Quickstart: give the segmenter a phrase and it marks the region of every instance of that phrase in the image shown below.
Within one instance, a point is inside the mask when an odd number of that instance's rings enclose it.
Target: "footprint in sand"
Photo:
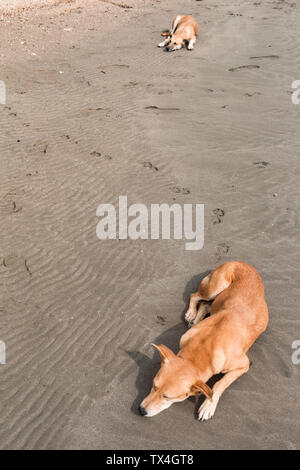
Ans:
[[[224,243],[221,243],[217,245],[216,254],[218,259],[224,255],[228,254],[230,251],[230,246],[228,244]]]
[[[274,55],[267,55],[257,56],[253,56],[249,57],[250,60],[267,59],[278,59],[281,57],[278,55],[272,54]]]
[[[172,187],[171,189],[174,193],[179,194],[186,195],[190,194],[190,190],[186,188],[178,187]]]
[[[128,83],[123,85],[123,87],[133,87],[139,85],[139,82],[135,81],[132,81]]]
[[[149,106],[148,106],[143,109],[148,110],[150,110],[160,112],[177,111],[181,110],[179,109],[181,108],[161,108],[157,106],[153,105]]]
[[[146,168],[153,169],[151,170],[158,171],[158,167],[154,166],[151,162],[144,162],[143,165]]]
[[[239,13],[228,12],[227,15],[235,17],[241,17],[244,15]]]
[[[245,96],[251,97],[257,95],[261,95],[261,93],[260,92],[256,92],[250,93],[248,92],[243,95]]]
[[[126,64],[109,64],[111,65],[103,66],[99,66],[96,68],[100,69],[101,73],[107,74],[106,73],[106,71],[104,69],[111,67],[118,68],[130,68],[130,66]]]
[[[13,213],[17,213],[21,211],[22,209],[22,207],[17,205],[15,201],[13,201],[12,207],[12,211]]]
[[[39,140],[33,144],[33,152],[36,153],[41,154],[39,153],[46,154],[48,149],[49,144],[47,141],[43,140]]]
[[[99,158],[102,157],[106,160],[112,160],[112,157],[109,155],[108,154],[102,155],[102,153],[97,151],[92,151],[90,154],[91,156]]]
[[[217,208],[213,210],[213,215],[214,213],[213,220],[213,224],[219,224],[221,223],[223,218],[225,214],[225,211],[223,209]]]
[[[8,106],[4,106],[4,109],[8,111],[11,111],[9,114],[9,116],[17,117],[17,113],[12,111],[12,109],[12,108]]]
[[[99,156],[100,158],[102,154],[101,153],[97,151],[94,151],[89,154],[92,156],[94,156],[99,158]]]
[[[17,204],[14,200],[7,200],[3,199],[5,200],[0,201],[0,218],[4,217],[7,215],[11,214],[15,214],[21,211],[22,209],[22,207]]]
[[[26,273],[31,277],[32,273],[28,264],[27,259],[25,259],[19,256],[14,254],[10,254],[3,258],[2,262],[2,266],[5,268],[11,269],[15,271],[19,269],[19,267],[23,267]]]
[[[235,67],[228,69],[230,72],[237,72],[244,69],[260,69],[260,66],[252,64],[248,64],[250,65],[244,65],[236,67]]]
[[[259,168],[266,168],[269,164],[270,163],[266,161],[263,161],[259,162],[254,162],[253,164]]]
[[[155,322],[163,326],[165,325],[166,321],[165,317],[161,316],[162,315],[157,315],[157,322]]]

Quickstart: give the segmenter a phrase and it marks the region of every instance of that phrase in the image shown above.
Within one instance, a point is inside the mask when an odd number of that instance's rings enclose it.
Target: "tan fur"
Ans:
[[[153,416],[177,401],[182,401],[189,396],[202,392],[207,398],[199,409],[199,419],[206,420],[213,416],[220,397],[226,388],[240,376],[249,370],[249,361],[246,353],[261,333],[266,329],[268,322],[268,310],[264,295],[264,286],[261,278],[255,269],[246,263],[238,262],[228,262],[215,269],[210,275],[203,279],[196,293],[191,295],[189,308],[186,314],[186,319],[189,324],[194,326],[180,338],[180,352],[176,355],[164,345],[156,346],[162,357],[162,364],[160,370],[154,379],[154,384],[150,393],[141,404],[142,415]],[[212,376],[221,373],[226,374],[211,389],[205,384]],[[206,312],[210,310],[210,316],[202,320]],[[201,301],[198,311],[196,305]],[[206,302],[213,301],[211,305]]]
[[[163,47],[167,46],[167,49],[170,51],[178,50],[184,46],[185,42],[188,42],[188,49],[193,49],[193,47],[196,42],[196,37],[198,33],[198,26],[196,21],[193,17],[186,15],[178,15],[174,19],[172,23],[172,30],[161,34],[163,36],[167,36],[166,40],[159,44],[159,47]]]

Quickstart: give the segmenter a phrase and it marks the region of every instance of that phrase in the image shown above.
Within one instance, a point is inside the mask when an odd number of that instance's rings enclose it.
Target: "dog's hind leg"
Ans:
[[[190,295],[190,302],[189,307],[185,315],[185,319],[188,324],[195,324],[199,322],[203,317],[202,308],[204,309],[205,303],[212,301],[217,294],[214,294],[209,287],[209,279],[211,275],[204,277],[199,287],[197,292]],[[201,305],[199,306],[200,312],[197,309],[197,305],[200,300],[204,300],[203,307]],[[199,319],[195,320],[197,319],[199,313]],[[204,315],[205,317],[205,312]]]
[[[201,297],[197,292],[190,295],[190,300],[189,307],[186,313],[185,314],[185,321],[189,324],[191,324],[195,319],[197,315],[197,305],[199,301],[200,299],[201,301]]]
[[[213,301],[215,297],[227,288],[228,288],[232,281],[233,277],[233,271],[229,263],[225,263],[217,268],[202,280],[199,286],[197,293],[199,300]]]
[[[189,321],[189,326],[193,326],[195,325],[204,319],[205,316],[210,312],[211,304],[210,302],[202,301],[200,301],[198,308],[198,310],[195,318],[191,321]]]
[[[231,283],[232,277],[231,278],[232,271],[231,273],[230,267],[228,270],[228,264],[224,264],[216,269],[202,280],[200,284],[197,292],[190,295],[190,302],[189,307],[185,315],[185,320],[189,323],[193,322],[196,318],[198,313],[196,308],[199,301],[202,300],[209,302],[215,299],[216,296],[228,287]]]

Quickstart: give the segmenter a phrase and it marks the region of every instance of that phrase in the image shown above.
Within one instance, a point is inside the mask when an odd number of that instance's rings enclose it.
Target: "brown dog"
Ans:
[[[227,262],[216,269],[202,280],[197,292],[191,295],[189,308],[185,316],[186,321],[193,326],[181,337],[179,354],[175,355],[169,348],[163,345],[152,345],[159,350],[162,358],[162,365],[154,380],[151,392],[142,402],[139,409],[143,416],[152,417],[168,407],[173,403],[182,401],[190,396],[203,393],[207,397],[200,408],[198,415],[200,420],[209,420],[214,414],[219,400],[224,391],[239,377],[247,372],[249,368],[249,360],[246,353],[258,337],[266,329],[268,322],[268,310],[264,295],[264,286],[261,278],[255,269],[249,265],[241,262]],[[212,376],[221,373],[225,374],[211,389],[206,383]],[[207,313],[211,313],[209,317],[203,319]]]
[[[172,30],[161,34],[163,36],[168,36],[165,40],[158,45],[158,47],[163,47],[167,46],[167,51],[174,51],[182,48],[186,41],[188,44],[188,49],[192,50],[196,41],[196,37],[198,33],[198,27],[197,23],[193,17],[186,15],[179,15],[172,21]]]

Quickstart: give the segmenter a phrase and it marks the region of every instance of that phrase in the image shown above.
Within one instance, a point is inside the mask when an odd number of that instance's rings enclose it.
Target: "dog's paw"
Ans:
[[[185,314],[185,320],[188,325],[189,326],[193,326],[192,324],[196,317],[196,313],[191,310],[187,310],[187,312]]]
[[[162,43],[159,43],[157,47],[161,48],[165,46],[165,42],[160,42]]]
[[[202,421],[205,421],[211,419],[214,415],[218,402],[219,398],[214,397],[212,401],[208,399],[205,400],[199,409],[198,414],[198,419]]]
[[[187,326],[188,330],[189,329],[196,325],[196,322],[194,318],[193,320],[186,322]]]
[[[187,49],[189,50],[193,50],[195,42],[195,40],[193,39],[191,39],[188,44],[188,45]]]

